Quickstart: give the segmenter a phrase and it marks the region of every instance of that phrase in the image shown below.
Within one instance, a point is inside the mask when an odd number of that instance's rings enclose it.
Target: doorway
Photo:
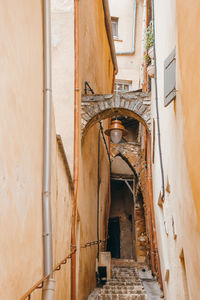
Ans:
[[[120,218],[118,217],[114,217],[116,218],[111,218],[109,219],[108,234],[109,238],[108,239],[108,247],[107,245],[108,251],[112,252],[111,253],[111,257],[114,258],[120,258]]]
[[[133,196],[129,189],[124,181],[115,179],[111,181],[111,205],[109,222],[108,231],[108,237],[109,235],[107,250],[111,252],[111,258],[136,259],[135,230],[134,205]]]

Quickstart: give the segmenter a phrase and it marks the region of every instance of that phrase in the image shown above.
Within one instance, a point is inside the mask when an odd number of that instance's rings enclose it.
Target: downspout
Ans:
[[[99,254],[100,250],[99,243],[99,195],[100,189],[99,191],[100,185],[100,137],[101,129],[99,126],[98,139],[98,161],[97,178],[97,234],[98,248],[98,252],[97,257],[99,261]]]
[[[43,17],[44,21],[43,25],[44,35],[44,151],[43,155],[44,159],[43,166],[43,191],[42,195],[43,209],[43,243],[44,251],[44,276],[50,275],[48,279],[44,283],[42,297],[43,300],[54,300],[55,281],[53,278],[53,262],[52,239],[52,233],[51,210],[51,113],[52,97],[51,74],[51,27],[50,14],[51,16],[50,0],[43,0]]]
[[[111,51],[112,61],[113,61],[114,69],[117,75],[118,69],[116,55],[114,42],[113,37],[111,22],[110,12],[109,7],[108,0],[102,0],[103,2],[103,6],[105,17],[105,24],[107,32],[108,39]]]
[[[121,56],[124,55],[133,55],[135,52],[135,36],[136,20],[136,0],[133,0],[133,14],[132,29],[132,38],[131,47],[131,51],[123,52],[118,52],[115,54]]]
[[[152,11],[153,29],[153,36],[154,42],[153,46],[154,54],[155,75],[155,91],[156,113],[157,119],[156,117],[157,122],[158,138],[158,145],[160,164],[161,175],[162,187],[162,194],[161,196],[163,200],[165,196],[165,189],[164,176],[164,172],[162,154],[161,144],[160,131],[160,126],[159,113],[158,96],[158,92],[157,73],[157,60],[156,55],[155,36],[155,15],[154,0],[152,0]]]
[[[78,185],[79,181],[79,158],[80,136],[80,101],[79,70],[79,0],[74,0],[74,16],[75,38],[75,71],[74,75],[75,79],[74,85],[75,83],[74,110],[74,198],[73,213],[72,236],[72,250],[76,248],[76,230],[77,208]],[[76,300],[76,252],[72,255],[71,268],[71,299]]]
[[[105,252],[107,248],[108,233],[109,219],[111,203],[111,162],[110,165],[109,179],[108,192],[108,198],[107,215],[106,232],[105,238],[106,236],[105,247]],[[112,90],[112,94],[114,93],[115,87],[115,79],[117,72],[114,68],[113,75]],[[109,136],[108,141],[108,150],[110,154],[110,152],[111,140]],[[111,118],[109,118],[108,120],[109,126],[111,123]]]
[[[142,53],[143,61],[142,65],[143,69],[143,82],[142,89],[145,93],[148,89],[148,81],[147,66],[146,62],[144,58],[146,52],[145,48],[146,49],[145,45],[146,41],[146,37],[145,36],[146,30],[148,26],[148,18],[147,11],[148,1],[150,0],[144,0],[143,9],[143,24],[142,29],[143,33],[142,44]]]

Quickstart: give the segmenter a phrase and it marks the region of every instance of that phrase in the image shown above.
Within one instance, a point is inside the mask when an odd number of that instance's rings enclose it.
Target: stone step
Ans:
[[[145,295],[141,295],[135,294],[133,295],[126,294],[122,295],[99,295],[97,299],[100,300],[147,300],[147,296]]]
[[[143,287],[139,288],[138,286],[138,288],[126,287],[120,287],[108,288],[110,287],[106,288],[105,287],[101,290],[107,292],[113,292],[122,291],[126,293],[127,292],[140,292],[144,291],[144,288]]]
[[[135,286],[142,285],[142,284],[141,282],[133,281],[113,281],[106,283],[106,285],[111,285],[109,286],[118,285],[124,285]]]
[[[139,273],[136,267],[136,264],[133,260],[129,266],[130,260],[122,261],[121,259],[120,263],[122,264],[126,263],[128,265],[121,265],[117,262],[118,265],[112,265],[111,272],[112,278],[107,281],[105,285],[101,288],[96,289],[90,296],[87,300],[147,300],[147,296],[145,291],[141,280],[139,276]]]
[[[144,291],[126,291],[120,290],[122,291],[117,290],[119,291],[101,291],[100,294],[103,295],[116,295],[120,294],[119,295],[123,294],[124,296],[124,294],[133,295],[137,294],[138,295],[145,295]]]
[[[133,285],[135,286],[131,285],[109,285],[105,286],[109,288],[107,289],[113,289],[117,288],[126,289],[143,290],[143,286],[141,285]]]

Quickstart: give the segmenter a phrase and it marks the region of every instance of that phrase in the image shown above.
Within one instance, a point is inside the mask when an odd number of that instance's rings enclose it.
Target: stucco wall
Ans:
[[[94,1],[86,0],[80,2],[80,76],[81,90],[80,94],[84,94],[84,81],[88,82],[96,94],[112,93],[113,69],[113,65],[109,43],[105,26],[105,19],[102,1]],[[80,167],[78,201],[78,213],[79,219],[77,227],[77,239],[82,245],[86,242],[97,240],[97,179],[98,145],[98,136],[99,124],[92,127],[85,136],[81,147],[80,160]],[[78,274],[77,285],[78,294],[77,299],[81,300],[85,300],[90,292],[96,287],[96,269],[97,245],[92,247],[80,249],[78,256],[78,266],[77,270]],[[99,222],[100,226],[100,239],[105,239],[105,214],[108,198],[109,170],[109,162],[103,141],[101,136],[100,145],[100,218]],[[107,121],[103,121],[103,126],[106,127]]]
[[[72,225],[71,221],[73,200],[73,192],[70,179],[69,168],[63,149],[62,145],[56,141],[55,132],[54,130],[53,155],[54,159],[52,162],[52,218],[53,240],[53,252],[54,266],[66,257],[71,251],[71,231]],[[71,299],[71,260],[68,260],[66,264],[62,266],[61,271],[55,272],[54,277],[56,281],[55,298],[61,300]]]
[[[199,176],[200,162],[198,149],[200,148],[200,137],[198,133],[200,125],[199,122],[199,109],[200,104],[198,100],[200,93],[199,79],[200,71],[200,59],[198,53],[199,53],[198,49],[200,45],[200,29],[199,24],[200,4],[198,0],[193,1],[191,8],[187,1],[177,1],[177,29],[178,35],[177,46],[178,50],[180,74],[179,83],[179,94],[181,98],[182,108],[184,116],[184,124],[183,122],[184,130],[183,135],[185,146],[185,151],[187,163],[192,189],[194,199],[198,216],[198,220],[200,221],[200,200],[199,202],[200,187],[198,178]]]
[[[42,10],[41,1],[27,1],[23,0],[15,2],[9,0],[0,3],[0,31],[1,43],[0,52],[1,56],[0,93],[1,97],[0,108],[1,125],[0,130],[0,145],[1,149],[0,166],[0,208],[1,212],[0,225],[1,229],[0,242],[0,266],[1,270],[0,279],[0,299],[17,300],[43,276],[42,207],[42,183],[43,161],[43,61]],[[53,224],[54,265],[70,252],[71,236],[71,204],[72,200],[68,174],[65,170],[64,163],[57,145],[53,114],[52,117],[52,144],[53,148],[52,155],[52,200]],[[56,299],[70,299],[69,273],[70,269],[70,263],[55,275],[56,281]],[[41,299],[41,290],[34,292],[32,299]]]
[[[135,31],[134,42],[135,46],[134,53],[129,55],[117,55],[117,59],[119,71],[115,79],[128,80],[132,80],[132,85],[130,90],[136,90],[141,88],[140,76],[142,59],[143,59],[142,48],[142,30],[143,8],[143,0],[136,0],[136,8]],[[121,52],[132,52],[132,37],[133,19],[133,15],[134,0],[124,0],[123,3],[119,0],[109,0],[110,8],[110,12],[112,17],[118,17],[118,25],[119,39],[115,41],[116,53]]]
[[[61,135],[71,171],[73,174],[73,155],[74,121],[74,0],[51,0],[52,10],[51,18],[52,24],[52,86],[53,100],[55,111],[56,133]]]
[[[81,169],[81,175],[82,179],[80,183],[78,209],[80,220],[80,243],[83,244],[90,241],[97,241],[97,185],[98,163],[98,127],[94,126],[89,131],[85,138],[82,150]],[[96,268],[97,246],[93,246],[88,248],[80,250],[79,273],[79,278],[78,299],[86,299],[87,295],[96,285],[96,276],[95,274]],[[99,233],[100,239],[105,239],[105,211],[108,201],[109,164],[108,159],[103,142],[101,137],[100,146],[100,183],[99,190],[100,188],[99,201]]]
[[[105,18],[102,1],[95,1],[85,0],[80,2],[80,73],[81,89],[81,93],[84,94],[84,82],[87,81],[93,89],[95,94],[103,94],[111,92],[113,75],[113,65],[110,48],[108,40],[107,33],[105,25]]]
[[[186,269],[186,276],[189,294],[189,299],[197,299],[199,292],[199,257],[200,236],[198,224],[197,210],[198,206],[194,199],[199,191],[197,185],[197,174],[199,162],[197,154],[199,139],[195,133],[197,129],[198,116],[197,114],[198,110],[197,97],[199,87],[195,78],[198,78],[197,68],[198,56],[196,56],[197,60],[193,61],[195,55],[190,47],[198,44],[199,42],[197,31],[198,18],[197,6],[199,10],[199,5],[187,7],[187,1],[177,1],[177,11],[178,19],[176,19],[176,4],[174,0],[166,1],[155,0],[156,47],[157,53],[158,81],[158,96],[160,117],[161,137],[161,143],[164,167],[165,189],[167,185],[167,180],[169,181],[170,191],[165,193],[165,200],[162,207],[158,206],[158,200],[161,189],[161,181],[157,133],[157,126],[156,126],[155,149],[155,162],[152,169],[153,173],[153,182],[154,204],[156,220],[158,241],[158,245],[160,253],[162,274],[164,283],[165,299],[187,299],[186,292],[187,287],[184,283],[184,272],[180,257],[183,249]],[[168,107],[164,108],[164,60],[176,46],[177,48],[177,96],[175,101],[171,103]],[[152,116],[156,121],[155,102],[154,80],[152,80]],[[169,279],[165,282],[166,271],[169,270]],[[174,230],[173,227],[173,218],[174,220]]]
[[[1,58],[0,91],[1,98],[0,105],[0,116],[1,120],[0,133],[0,145],[1,149],[0,162],[0,207],[1,212],[0,225],[1,229],[0,244],[0,266],[1,270],[0,279],[0,299],[17,299],[42,276],[42,228],[41,205],[42,175],[42,154],[43,116],[43,93],[42,32],[41,1],[22,1],[14,2],[10,0],[0,2],[0,33],[1,41],[0,54]],[[34,221],[37,216],[37,222]]]

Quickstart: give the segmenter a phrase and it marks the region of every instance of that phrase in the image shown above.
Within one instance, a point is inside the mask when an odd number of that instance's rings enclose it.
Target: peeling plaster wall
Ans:
[[[160,119],[161,135],[161,144],[163,157],[165,184],[165,189],[169,181],[168,190],[165,194],[165,200],[162,207],[158,206],[159,195],[161,188],[161,182],[157,132],[157,127],[156,125],[155,148],[155,162],[153,165],[153,183],[154,205],[157,229],[158,245],[161,261],[162,276],[164,285],[165,299],[187,299],[184,290],[184,281],[183,268],[180,257],[183,249],[185,259],[186,275],[189,293],[189,299],[195,300],[199,295],[200,276],[199,278],[200,256],[199,252],[200,242],[199,219],[199,184],[197,184],[199,176],[199,157],[198,153],[199,145],[199,137],[198,133],[199,123],[199,92],[198,67],[200,63],[198,52],[199,44],[199,18],[200,6],[199,1],[194,1],[190,6],[188,1],[165,1],[155,0],[157,65],[158,65],[158,92]],[[165,108],[163,96],[164,94],[163,69],[165,59],[171,52],[176,45],[177,51],[177,55],[176,59],[177,67],[176,71],[177,73],[177,95],[175,100]],[[156,120],[155,105],[155,101],[154,80],[152,80],[152,117]],[[167,276],[169,270],[169,279],[165,280]]]
[[[136,253],[137,261],[141,262],[145,262],[148,263],[149,261],[149,259],[147,255],[148,253],[148,243],[146,227],[145,220],[145,211],[143,206],[143,202],[139,204],[138,200],[135,205],[135,220],[136,240]]]

